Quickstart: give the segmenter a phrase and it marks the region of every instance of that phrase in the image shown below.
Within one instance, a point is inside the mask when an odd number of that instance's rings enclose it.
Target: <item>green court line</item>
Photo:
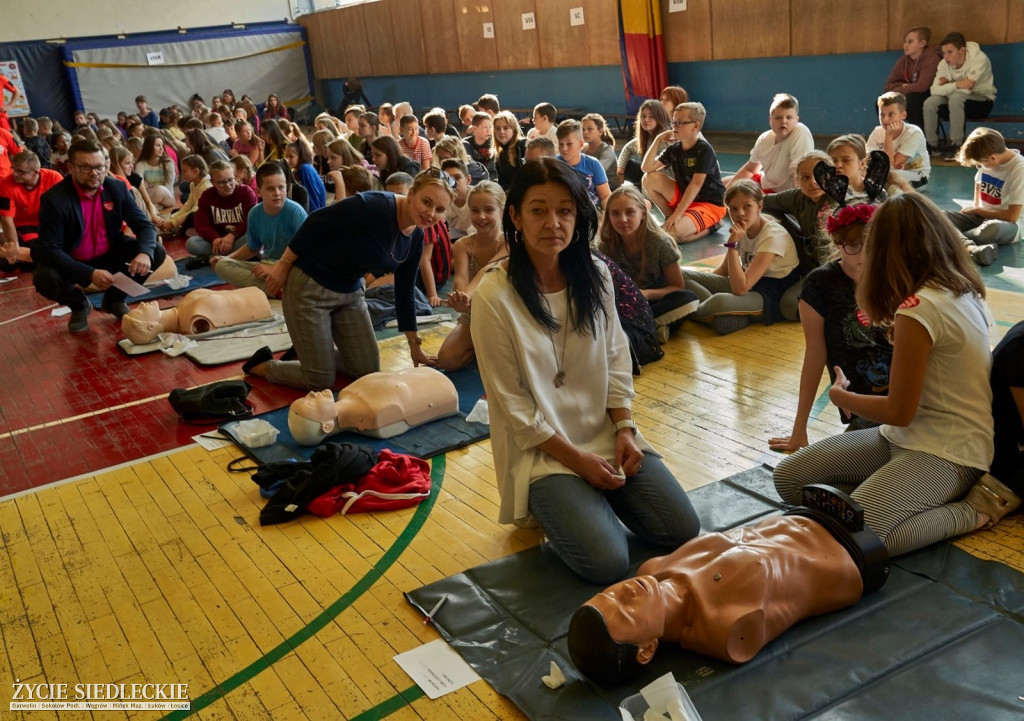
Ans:
[[[378,721],[385,718],[391,714],[410,704],[414,701],[425,696],[425,692],[418,686],[415,685],[368,710],[352,718],[350,721]]]
[[[186,718],[209,706],[250,680],[293,651],[298,646],[311,638],[344,611],[376,582],[393,564],[416,536],[425,523],[439,494],[443,482],[446,464],[445,455],[434,457],[431,464],[432,494],[418,506],[410,522],[383,556],[353,587],[302,628],[263,656],[192,701],[188,711],[176,711],[163,718],[168,721]],[[416,700],[408,690],[359,715],[358,719],[374,719],[382,716],[365,716],[389,704],[398,703],[397,699],[408,695],[410,700]],[[403,702],[386,712],[392,713],[402,706]]]

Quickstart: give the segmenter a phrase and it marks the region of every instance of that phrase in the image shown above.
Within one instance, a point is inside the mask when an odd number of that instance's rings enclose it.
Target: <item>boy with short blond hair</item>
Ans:
[[[600,207],[606,203],[611,194],[606,172],[600,162],[595,158],[583,153],[584,142],[581,123],[573,119],[566,119],[559,124],[556,131],[558,142],[559,153],[558,158],[567,164],[580,175],[586,185],[588,194],[593,202]]]
[[[956,159],[961,165],[978,167],[975,180],[973,205],[958,212],[947,212],[948,217],[969,241],[968,250],[979,265],[987,265],[995,261],[997,246],[1016,242],[1020,234],[1019,223],[1024,202],[1024,160],[1018,150],[1007,148],[1003,136],[995,129],[980,127],[971,132],[958,152]]]
[[[724,180],[726,187],[736,180],[753,179],[766,193],[779,192],[793,187],[792,164],[815,148],[811,131],[799,119],[798,101],[794,96],[784,93],[774,95],[769,114],[770,129],[759,136],[751,151],[749,160],[735,175]]]
[[[643,186],[647,194],[667,218],[663,227],[681,243],[694,241],[718,229],[726,211],[721,173],[716,153],[701,133],[706,114],[704,106],[696,101],[676,105],[673,113],[672,127],[655,138],[645,156],[641,166],[644,173]],[[664,167],[671,167],[676,175],[674,180],[659,172]],[[672,143],[656,156],[660,142]]]
[[[886,153],[889,158],[892,172],[907,181],[915,188],[920,188],[927,184],[930,176],[930,160],[925,137],[922,129],[906,121],[907,115],[907,100],[900,92],[886,92],[877,99],[880,125],[874,129],[867,139],[866,146],[868,151],[880,150]]]

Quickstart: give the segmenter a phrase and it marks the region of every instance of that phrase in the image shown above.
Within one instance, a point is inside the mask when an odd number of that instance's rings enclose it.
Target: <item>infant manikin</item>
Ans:
[[[196,290],[186,295],[177,307],[160,310],[157,302],[143,302],[134,307],[122,319],[122,332],[133,343],[137,345],[153,342],[161,332],[193,335],[220,328],[271,318],[273,314],[266,296],[260,288],[250,287],[233,290],[215,291],[207,289]]]
[[[361,434],[381,438],[389,438],[422,424],[458,413],[458,393],[450,379],[439,371],[425,366],[394,372],[377,372],[362,377],[340,391],[338,401],[334,400],[332,390],[312,391],[291,404],[288,419],[289,429],[294,439],[302,445],[313,446],[320,444],[329,436],[344,430],[352,430]]]

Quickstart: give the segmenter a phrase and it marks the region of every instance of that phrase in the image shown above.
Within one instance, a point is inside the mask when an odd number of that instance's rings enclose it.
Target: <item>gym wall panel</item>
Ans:
[[[579,1],[576,5],[585,7],[585,16],[591,65],[616,65],[621,64],[621,54],[619,45],[618,0],[590,0],[585,3]]]
[[[421,24],[421,0],[388,0],[380,5],[388,7],[394,42],[394,49],[398,66],[397,74],[413,75],[422,73],[426,65],[426,56],[424,48],[424,36]]]
[[[890,30],[889,41],[891,49],[901,49],[905,30],[914,26],[928,26],[932,34],[932,45],[936,46],[948,32],[956,31],[963,33],[968,40],[977,42],[982,45],[1008,42],[1008,5],[1020,8],[1022,0],[986,0],[976,3],[970,3],[963,0],[930,0],[926,3],[919,0],[890,0]],[[1009,33],[1022,32],[1019,20],[1016,26],[1010,25]]]
[[[1009,14],[1007,26],[1007,35],[1006,42],[1013,43],[1024,41],[1024,3],[1020,2],[1011,2],[1009,8]]]
[[[429,74],[460,72],[461,66],[458,35],[455,31],[456,19],[453,0],[420,0],[420,13],[425,59],[424,67]]]
[[[662,0],[661,5],[663,21],[663,33],[667,62],[686,62],[712,59],[711,8],[711,0],[689,0],[685,11],[668,13],[669,0]]]
[[[587,25],[570,26],[570,9],[576,7],[585,7],[584,20],[589,22],[586,4],[580,0],[543,0],[537,6],[537,18],[542,68],[584,66],[589,63],[589,53],[587,49],[588,37]]]
[[[712,46],[714,59],[766,58],[790,56],[790,29],[788,8],[784,5],[760,0],[714,0],[711,9]]]
[[[498,68],[502,70],[540,68],[540,49],[539,32],[536,26],[537,8],[537,0],[500,0],[493,5],[497,51]],[[522,14],[534,12],[535,23],[533,30],[522,30]]]
[[[887,34],[879,30],[887,25],[889,0],[790,0],[790,14],[792,26],[792,43],[791,54],[795,56],[835,54],[882,51],[887,49]]]
[[[464,72],[485,69],[494,69],[498,67],[497,44],[495,37],[485,38],[483,30],[484,23],[495,23],[495,15],[492,9],[492,3],[499,0],[454,0],[454,8],[460,55],[460,70]],[[424,0],[424,7],[430,4],[430,0]]]
[[[386,2],[378,2],[362,4],[354,7],[362,16],[370,53],[370,62],[373,75],[390,75],[400,73],[398,56],[404,52],[404,48],[395,42],[395,38],[390,7],[392,0]]]
[[[349,75],[360,77],[374,75],[371,57],[371,45],[366,30],[361,6],[354,6],[329,13],[329,37],[344,49]]]
[[[308,34],[311,58],[313,63],[315,77],[319,78],[338,77],[348,77],[348,63],[345,53],[343,44],[337,42],[333,32],[333,16],[337,13],[324,13],[316,15],[309,15],[302,18],[301,24],[305,27]]]

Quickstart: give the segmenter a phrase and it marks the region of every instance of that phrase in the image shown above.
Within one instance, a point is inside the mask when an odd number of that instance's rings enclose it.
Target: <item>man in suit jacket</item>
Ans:
[[[33,244],[34,282],[37,292],[47,298],[68,306],[71,310],[68,326],[70,333],[87,331],[90,306],[83,289],[91,284],[105,291],[101,310],[120,319],[128,310],[125,302],[126,294],[114,286],[114,273],[123,272],[141,284],[164,260],[167,254],[157,242],[155,229],[121,180],[107,176],[107,165],[102,147],[97,141],[74,142],[69,152],[70,174],[41,197],[39,236]],[[134,232],[135,238],[123,233],[124,223]]]

